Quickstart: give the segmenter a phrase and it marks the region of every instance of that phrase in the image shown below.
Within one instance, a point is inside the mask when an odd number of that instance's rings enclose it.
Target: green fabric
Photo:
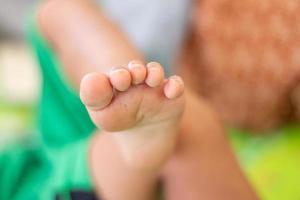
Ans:
[[[34,149],[32,144],[29,144],[24,141],[21,141],[17,143],[8,147],[0,153],[0,171],[1,169],[0,177],[0,199],[6,200],[15,199],[19,199],[15,197],[22,194],[22,199],[38,199],[34,197],[38,194],[32,194],[37,192],[40,188],[39,183],[43,183],[42,179],[45,179],[48,175],[48,173],[43,172],[43,169],[39,167],[43,164],[44,159],[40,159],[40,153]],[[30,187],[30,191],[24,192],[24,187]]]
[[[71,189],[80,189],[88,191],[92,190],[90,179],[86,163],[87,163],[87,152],[88,140],[82,140],[66,146],[55,151],[43,151],[43,147],[33,143],[27,139],[28,140],[23,140],[2,150],[0,156],[0,168],[1,172],[0,177],[0,200],[24,200],[39,199],[43,200],[54,199],[56,194],[68,194]]]
[[[42,92],[40,110],[39,124],[42,135],[43,142],[50,146],[55,148],[88,136],[95,128],[89,117],[87,112],[80,100],[76,92],[66,83],[66,79],[61,71],[61,65],[56,56],[40,34],[35,22],[31,22],[29,28],[29,39],[37,55],[41,69],[43,80]]]
[[[59,190],[74,189],[78,188],[81,189],[91,190],[92,186],[88,170],[87,153],[91,133],[94,131],[95,127],[91,121],[85,108],[81,102],[76,92],[65,82],[66,80],[62,73],[60,64],[56,56],[48,45],[43,39],[39,30],[38,31],[35,16],[29,24],[28,35],[31,43],[37,55],[42,72],[43,82],[38,125],[39,125],[41,136],[41,141],[47,156],[50,162],[53,166],[51,177],[51,181],[48,181],[44,186],[44,190],[43,199],[46,199]]]
[[[65,199],[69,199],[69,194],[70,190],[78,189],[89,191],[93,189],[88,166],[88,150],[91,134],[95,128],[88,115],[86,110],[75,91],[70,88],[59,70],[60,64],[51,49],[44,40],[37,28],[35,16],[28,22],[28,38],[37,56],[40,65],[43,80],[37,124],[39,133],[6,148],[0,150],[0,200],[38,199],[45,200],[54,199],[56,194],[61,194]]]

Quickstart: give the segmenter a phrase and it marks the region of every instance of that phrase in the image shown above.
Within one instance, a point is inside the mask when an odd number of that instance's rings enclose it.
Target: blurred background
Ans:
[[[24,30],[24,23],[28,14],[33,8],[37,1],[35,0],[0,0],[0,147],[15,137],[22,137],[27,134],[34,132],[34,115],[38,98],[40,79],[38,69],[36,66],[36,62],[28,44],[27,46]]]
[[[30,47],[26,42],[26,38],[24,28],[25,21],[37,2],[37,0],[0,0],[0,149],[11,140],[19,137],[23,137],[35,132],[35,118],[39,97],[39,92],[41,81],[36,61]],[[300,146],[299,127],[290,126],[283,130],[279,130],[271,135],[253,135],[245,133],[241,135],[239,131],[233,131],[231,135],[231,140],[242,165],[252,183],[262,199],[273,200],[296,200],[300,198],[300,173],[299,148]]]

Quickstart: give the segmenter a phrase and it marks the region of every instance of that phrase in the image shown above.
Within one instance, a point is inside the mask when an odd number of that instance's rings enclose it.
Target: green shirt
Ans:
[[[60,70],[60,64],[56,56],[41,35],[40,31],[38,30],[35,16],[29,21],[27,31],[29,40],[38,59],[42,75],[42,89],[37,123],[39,134],[10,146],[1,151],[0,156],[0,200],[25,199],[54,199],[57,194],[61,195],[65,199],[69,199],[69,191],[77,189],[89,191],[93,188],[91,183],[88,165],[88,149],[91,135],[95,128],[77,94],[66,82]]]

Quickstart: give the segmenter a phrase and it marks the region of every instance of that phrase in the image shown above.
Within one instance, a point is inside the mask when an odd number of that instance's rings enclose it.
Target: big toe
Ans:
[[[109,80],[107,76],[101,73],[92,73],[85,75],[82,80],[80,86],[80,97],[83,103],[90,109],[94,110],[98,110],[103,108],[107,106],[111,101],[113,97],[113,92],[112,87]]]

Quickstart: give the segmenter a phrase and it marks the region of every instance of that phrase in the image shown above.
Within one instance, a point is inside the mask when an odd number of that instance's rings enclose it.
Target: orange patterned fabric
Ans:
[[[190,61],[186,67],[189,72],[197,70],[197,76],[194,76],[193,84],[203,96],[209,100],[227,123],[244,127],[257,129],[274,127],[289,119],[292,111],[290,97],[291,92],[300,74],[300,1],[294,0],[202,0],[196,2],[192,32],[183,58],[185,62]]]

